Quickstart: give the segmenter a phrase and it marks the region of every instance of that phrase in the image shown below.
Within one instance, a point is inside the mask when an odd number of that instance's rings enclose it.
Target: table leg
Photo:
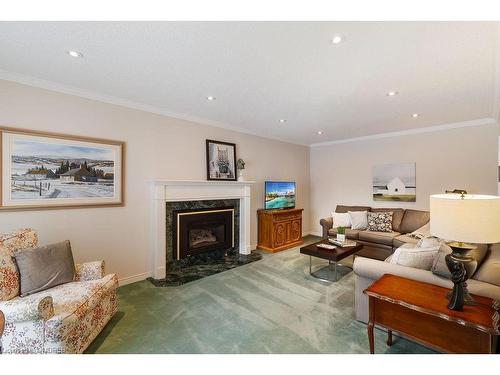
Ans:
[[[388,330],[388,334],[387,343],[388,346],[392,346],[393,343],[392,330]]]
[[[309,273],[311,276],[312,272],[312,258],[310,255],[309,269]]]
[[[334,280],[337,281],[338,281],[337,270],[337,262],[334,262]]]
[[[374,354],[374,326],[373,322],[369,322],[367,326],[368,336],[369,342],[370,354]]]

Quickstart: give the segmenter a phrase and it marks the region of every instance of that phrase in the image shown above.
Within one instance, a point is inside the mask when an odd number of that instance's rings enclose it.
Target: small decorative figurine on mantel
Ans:
[[[238,175],[238,181],[245,181],[243,174],[243,170],[245,169],[245,164],[244,160],[240,158],[240,159],[237,160],[237,165]]]

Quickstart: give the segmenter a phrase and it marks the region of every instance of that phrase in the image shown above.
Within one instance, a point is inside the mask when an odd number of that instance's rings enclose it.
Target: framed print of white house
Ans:
[[[0,209],[20,209],[123,205],[123,184],[124,162],[123,158],[124,146],[123,142],[50,133],[46,133],[9,128],[0,128],[1,184],[1,200]]]
[[[373,201],[391,201],[414,202],[416,201],[416,163],[397,163],[395,164],[387,164],[375,165],[373,168]]]

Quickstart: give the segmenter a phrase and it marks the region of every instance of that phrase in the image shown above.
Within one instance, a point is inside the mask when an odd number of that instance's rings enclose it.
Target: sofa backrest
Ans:
[[[476,280],[484,282],[498,286],[500,286],[500,243],[496,243],[488,246],[488,250],[486,256],[484,260],[475,273],[472,278]]]
[[[425,211],[410,209],[406,209],[403,216],[399,232],[402,233],[410,233],[420,228],[429,222],[430,218],[430,211]]]
[[[405,210],[401,208],[373,208],[372,207],[371,212],[391,212],[393,213],[392,220],[392,230],[398,232],[400,232],[400,227],[404,214]]]
[[[371,209],[371,207],[365,206],[351,206],[341,205],[337,205],[335,211],[337,213],[346,213],[349,211],[370,211]]]

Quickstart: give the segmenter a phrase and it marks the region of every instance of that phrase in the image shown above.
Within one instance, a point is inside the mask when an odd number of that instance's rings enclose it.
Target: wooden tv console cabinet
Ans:
[[[262,209],[257,211],[258,215],[258,243],[257,248],[261,249],[268,252],[276,252],[303,244],[302,237],[302,213],[303,209],[294,209],[266,210]]]

